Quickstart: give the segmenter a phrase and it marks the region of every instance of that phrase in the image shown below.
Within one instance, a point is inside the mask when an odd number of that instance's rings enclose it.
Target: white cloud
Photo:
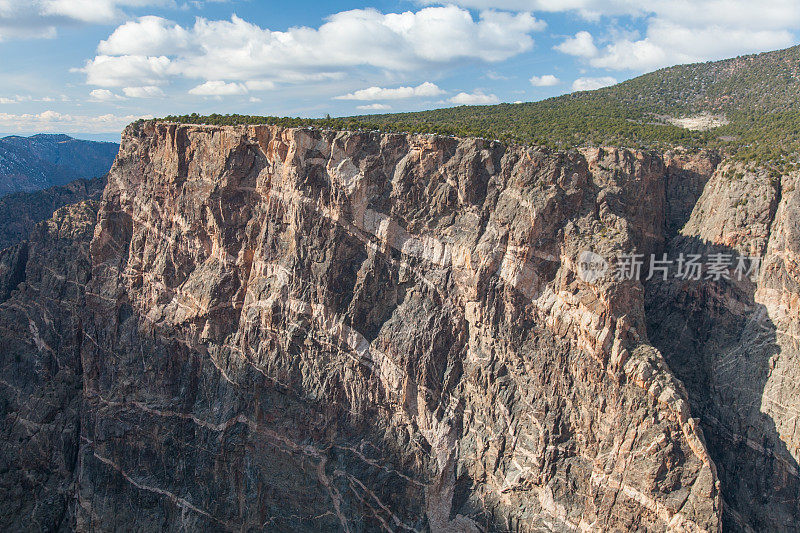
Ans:
[[[532,76],[529,81],[533,86],[542,87],[548,87],[557,85],[561,82],[556,76],[551,74],[539,76]]]
[[[623,15],[642,17],[655,15],[663,19],[681,21],[699,28],[711,24],[748,26],[754,29],[775,28],[800,23],[800,5],[794,0],[761,0],[757,2],[750,0],[629,0],[448,0],[446,3],[474,9],[494,9],[527,12],[575,12],[588,19],[595,20],[601,16],[613,17]],[[434,0],[421,0],[425,4],[436,4],[445,2]]]
[[[99,0],[42,0],[40,3],[40,13],[43,15],[53,15],[62,16],[70,19],[93,23],[100,23],[112,21],[122,15],[115,4],[115,2]]]
[[[165,95],[162,89],[156,86],[142,86],[138,87],[127,87],[123,88],[123,93],[130,98],[155,98],[164,97]]]
[[[672,0],[668,2],[661,0],[646,0],[642,5],[645,10],[656,14],[658,21],[669,21],[681,26],[701,29],[711,25],[717,25],[731,28],[748,29],[753,31],[768,30],[778,30],[790,27],[797,28],[800,23],[800,4],[794,0],[761,0],[757,2],[750,0]]]
[[[78,115],[64,114],[50,110],[35,114],[16,114],[0,113],[0,130],[10,132],[46,132],[55,131],[67,133],[84,132],[100,133],[113,132],[118,132],[128,124],[140,118],[153,118],[149,116],[132,115],[122,116],[110,114],[96,116],[90,115]]]
[[[741,54],[783,48],[794,44],[794,35],[789,30],[755,30],[751,28],[739,29],[712,25],[701,28],[688,28],[670,21],[654,20],[648,27],[646,37],[639,40],[621,39],[606,46],[601,53],[590,61],[593,66],[603,68],[621,70],[627,69],[645,71],[676,64],[726,58]]]
[[[387,110],[391,109],[391,106],[385,104],[377,103],[372,104],[355,106],[360,110]]]
[[[344,95],[335,97],[335,99],[346,100],[386,100],[403,99],[417,97],[427,97],[438,96],[446,93],[436,85],[430,82],[424,82],[418,86],[414,87],[382,88],[375,86],[360,90]]]
[[[628,16],[645,22],[645,33],[642,39],[622,36],[613,37],[609,43],[599,49],[588,32],[581,32],[555,48],[561,51],[585,59],[593,66],[611,69],[644,71],[679,63],[721,59],[738,55],[788,47],[796,43],[796,35],[800,28],[800,2],[794,0],[559,0],[450,0],[452,4],[475,9],[493,8],[514,11],[576,12],[585,18],[600,22],[609,21],[609,33],[614,34],[614,17]],[[433,0],[423,0],[424,3],[438,3]]]
[[[245,94],[249,91],[245,85],[237,83],[228,83],[218,80],[214,80],[212,81],[208,81],[189,90],[189,94],[207,96],[222,96],[241,95]]]
[[[494,81],[502,81],[511,79],[508,76],[502,75],[494,71],[490,70],[485,73],[485,77]]]
[[[593,90],[616,84],[618,80],[609,76],[604,77],[581,77],[575,80],[572,85],[572,89],[575,91],[584,91]]]
[[[449,99],[449,102],[460,105],[481,105],[496,104],[500,102],[497,96],[493,94],[485,94],[480,91],[476,91],[472,93],[461,92]]]
[[[162,84],[171,71],[172,64],[169,58],[165,56],[152,56],[132,55],[114,56],[100,55],[89,61],[83,69],[74,69],[86,73],[88,84],[104,87],[115,87],[134,86],[138,84],[157,85]]]
[[[40,0],[33,3],[39,3],[39,12],[43,15],[51,15],[60,16],[87,23],[108,23],[125,16],[123,7],[139,7],[170,4],[169,0]]]
[[[449,0],[447,3],[474,9],[493,9],[514,11],[575,12],[586,19],[595,20],[602,15],[619,15],[642,12],[637,7],[639,3],[629,0]],[[439,0],[422,0],[422,4],[432,4],[445,3]]]
[[[190,38],[190,33],[183,28],[163,18],[155,16],[140,17],[137,21],[129,21],[115,29],[108,39],[100,42],[97,49],[100,54],[111,55],[151,55],[174,54],[188,46]]]
[[[244,84],[248,90],[259,92],[257,91],[264,91],[276,89],[276,85],[274,81],[266,80],[249,80]]]
[[[597,56],[598,50],[594,42],[593,36],[588,31],[580,31],[573,38],[568,38],[560,44],[553,48],[569,55],[587,58]]]
[[[498,62],[531,49],[534,43],[530,33],[543,29],[545,25],[530,14],[484,11],[475,20],[469,11],[452,6],[424,8],[416,12],[391,13],[385,14],[373,9],[357,9],[333,14],[318,28],[294,27],[284,31],[275,31],[257,26],[234,15],[229,21],[197,18],[193,27],[187,28],[158,17],[144,17],[120,26],[98,46],[98,55],[83,67],[88,83],[103,86],[127,86],[131,70],[146,69],[147,85],[157,75],[164,79],[177,76],[197,79],[242,82],[250,80],[294,81],[319,77],[331,78],[356,68],[367,68],[410,72],[438,68],[465,60],[489,62]],[[118,67],[122,71],[119,80],[113,74]]]
[[[95,89],[90,92],[90,99],[94,101],[106,102],[108,101],[121,100],[125,99],[121,96],[107,89]]]
[[[87,24],[105,24],[126,18],[125,8],[165,5],[174,5],[174,0],[0,0],[0,40],[46,38],[54,38],[57,34],[57,28],[64,25]]]
[[[29,95],[16,95],[12,97],[0,97],[0,104],[12,104],[30,101],[34,99]]]
[[[57,97],[43,96],[45,97],[35,97],[31,95],[24,95],[18,94],[11,97],[0,97],[0,104],[13,104],[25,102],[51,102],[60,101],[64,102],[69,101],[69,98],[64,95]]]

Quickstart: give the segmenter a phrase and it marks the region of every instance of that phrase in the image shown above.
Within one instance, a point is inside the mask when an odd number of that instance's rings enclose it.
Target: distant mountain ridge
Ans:
[[[63,134],[39,134],[28,137],[12,136],[0,138],[0,196],[16,192],[28,192],[66,184],[77,179],[89,179],[103,176],[108,172],[119,148],[118,143],[79,140]]]

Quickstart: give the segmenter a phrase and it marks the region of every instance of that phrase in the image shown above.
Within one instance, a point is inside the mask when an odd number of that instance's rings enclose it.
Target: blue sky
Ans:
[[[800,3],[795,0],[603,0],[455,0],[446,4],[430,0],[357,2],[282,1],[90,0],[0,0],[0,133],[67,132],[116,139],[123,126],[136,118],[195,112],[287,115],[315,117],[416,110],[466,104],[529,101],[614,83],[663,66],[781,48],[795,44],[800,33]]]

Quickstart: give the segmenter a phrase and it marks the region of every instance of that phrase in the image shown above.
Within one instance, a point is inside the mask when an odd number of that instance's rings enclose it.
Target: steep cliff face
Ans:
[[[50,220],[39,225],[26,243],[8,249],[0,253],[0,325],[0,417],[3,421],[0,437],[0,529],[7,531],[54,531],[75,529],[75,489],[80,433],[80,416],[83,384],[80,351],[84,338],[81,321],[85,285],[91,271],[89,248],[95,226],[98,202],[86,202],[58,209]]]
[[[179,527],[367,530],[408,528],[441,531],[622,528],[718,530],[721,511],[716,475],[684,392],[646,336],[643,294],[639,282],[586,284],[575,276],[579,252],[590,248],[608,254],[663,247],[666,198],[663,159],[622,151],[552,153],[485,142],[420,136],[342,133],[266,127],[218,128],[148,124],[129,130],[106,189],[92,248],[92,278],[86,290],[88,313],[83,346],[84,397],[77,519],[78,529],[113,529],[136,519],[145,527]]]
[[[150,122],[128,128],[98,211],[90,203],[63,209],[31,241],[0,254],[0,287],[17,287],[0,306],[3,338],[17,344],[0,354],[2,413],[10,429],[2,435],[3,497],[3,527],[25,528],[29,508],[43,528],[113,529],[310,530],[553,531],[596,530],[719,531],[724,514],[733,525],[790,529],[791,510],[797,506],[793,402],[791,334],[770,344],[758,333],[736,379],[707,385],[729,368],[730,354],[760,304],[776,330],[796,334],[795,202],[787,184],[768,180],[770,195],[744,219],[729,223],[716,206],[727,185],[728,168],[711,153],[658,155],[611,149],[562,152],[432,136],[339,132],[257,126],[216,128]],[[756,284],[687,285],[578,275],[587,250],[607,258],[696,248],[707,241],[765,255],[767,265]],[[747,376],[768,354],[780,354],[761,391]],[[771,467],[759,480],[741,477],[759,459]],[[36,498],[25,500],[14,491],[18,479],[34,484]],[[780,499],[781,511],[769,518],[768,507]],[[753,396],[736,396],[738,385],[747,385]],[[775,403],[759,410],[757,402],[769,395]]]
[[[58,186],[32,192],[22,192],[9,194],[0,198],[0,251],[8,248],[27,239],[38,223],[47,220],[60,208],[87,200],[99,200],[102,196],[106,181],[105,176],[89,180],[79,179],[62,186]]]
[[[798,249],[800,245],[798,175],[791,174],[778,178],[725,163],[713,174],[684,229],[666,247],[671,255],[694,253],[760,257],[760,270],[744,280],[732,279],[648,283],[647,310],[651,338],[688,389],[693,413],[701,419],[713,458],[719,469],[726,506],[726,524],[730,530],[793,531],[800,527],[800,481],[797,462],[800,458],[800,429],[796,420],[800,409],[800,370],[798,296],[800,292]]]

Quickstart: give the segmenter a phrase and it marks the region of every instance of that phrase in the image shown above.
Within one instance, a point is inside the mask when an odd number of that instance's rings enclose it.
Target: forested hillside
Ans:
[[[537,102],[486,106],[463,106],[429,111],[322,119],[226,115],[164,117],[169,121],[223,125],[269,123],[287,126],[313,126],[347,130],[368,129],[483,137],[522,143],[532,143],[564,148],[592,145],[615,145],[642,148],[660,148],[678,146],[690,148],[712,147],[721,149],[743,160],[772,167],[775,172],[784,172],[796,166],[796,155],[800,149],[800,111],[797,106],[800,94],[800,46],[788,49],[720,61],[678,66],[662,69],[604,89],[574,93]],[[689,129],[678,120],[698,118],[710,117],[720,125],[706,130]]]

